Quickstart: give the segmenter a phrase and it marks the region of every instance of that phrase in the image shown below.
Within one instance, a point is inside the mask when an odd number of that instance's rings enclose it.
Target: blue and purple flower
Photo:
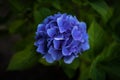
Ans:
[[[44,23],[40,23],[37,28],[35,39],[36,40],[34,44],[37,48],[37,50],[36,51],[42,55],[46,60],[47,62],[52,63],[61,59],[64,59],[64,62],[68,64],[72,63],[72,62],[78,55],[87,50],[90,48],[88,40],[88,35],[86,29],[86,23],[84,22],[79,22],[75,16],[64,14],[59,13],[51,16],[49,16],[42,22]]]

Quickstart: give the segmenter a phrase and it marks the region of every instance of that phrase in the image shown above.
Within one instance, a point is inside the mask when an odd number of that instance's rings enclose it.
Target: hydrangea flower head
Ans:
[[[73,60],[80,54],[85,51],[89,49],[88,35],[86,31],[86,23],[84,22],[79,22],[75,16],[64,14],[58,13],[51,16],[48,16],[44,21],[37,26],[37,29],[35,39],[36,40],[34,44],[37,48],[37,50],[36,51],[42,55],[46,60],[47,62],[52,63],[61,59],[64,59],[64,62],[68,64],[72,63]]]

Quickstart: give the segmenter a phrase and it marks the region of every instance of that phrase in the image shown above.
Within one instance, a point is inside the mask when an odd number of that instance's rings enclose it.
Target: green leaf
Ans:
[[[89,79],[89,75],[90,65],[86,64],[83,60],[80,64],[80,74],[78,80],[88,80]]]
[[[102,28],[97,22],[93,20],[91,24],[89,29],[88,30],[89,38],[91,49],[93,49],[94,53],[97,51],[97,52],[101,51],[104,47],[104,46],[107,42],[106,43],[107,36],[103,29]],[[102,43],[102,44],[101,45],[101,43]]]
[[[41,57],[39,60],[40,63],[46,66],[51,66],[55,64],[53,62],[52,64],[47,62],[44,58]]]
[[[69,78],[73,78],[77,69],[78,69],[80,62],[80,60],[78,58],[76,59],[70,64],[61,63],[61,65],[64,71]]]
[[[81,5],[83,4],[82,1],[78,0],[72,0],[72,2],[73,2],[80,6]]]
[[[36,24],[37,24],[43,21],[44,19],[45,18],[51,14],[51,11],[47,8],[38,8],[37,4],[34,8],[34,19]]]
[[[58,1],[53,1],[52,3],[53,7],[54,7],[59,10],[63,10],[61,8],[60,1],[56,0]]]
[[[37,64],[38,60],[37,62],[38,58],[38,56],[30,50],[32,49],[31,45],[29,45],[26,49],[17,53],[12,57],[8,66],[7,70],[22,70],[30,68],[36,64]]]
[[[114,42],[107,48],[109,49],[105,49],[107,50],[102,53],[104,55],[100,55],[105,57],[101,60],[101,65],[104,70],[108,73],[110,73],[117,76],[120,76],[120,58],[119,60],[120,56],[120,48],[119,50],[120,46],[120,43]]]
[[[109,74],[110,72],[111,75],[115,75],[119,77],[120,77],[120,63],[118,61],[117,63],[114,61],[115,62],[107,63],[101,67]]]
[[[16,20],[12,22],[9,26],[10,26],[9,31],[11,33],[15,33],[18,29],[20,27],[24,24],[25,21],[20,19],[21,20]]]
[[[104,51],[103,53],[105,56],[105,60],[109,61],[108,62],[113,59],[116,59],[120,57],[120,53],[119,55],[120,51],[120,48],[119,50],[120,46],[120,43],[116,42],[115,42],[111,43],[111,44],[108,48],[107,52],[105,53]]]
[[[120,31],[119,33],[120,27],[119,28],[120,22],[119,24],[120,20],[120,14],[118,15],[117,15],[111,19],[113,21],[110,22],[110,26],[112,26],[112,32],[114,39],[115,39],[120,42]]]
[[[104,58],[105,57],[101,54],[99,55],[95,58],[91,64],[90,69],[89,76],[90,76],[92,80],[105,80],[105,74],[104,70],[100,68],[102,66],[99,65],[100,63]]]
[[[97,11],[102,17],[105,22],[107,22],[112,15],[113,11],[103,0],[96,0],[98,1],[90,2],[89,2],[93,9]]]
[[[12,10],[13,8],[18,11],[22,11],[24,9],[24,5],[22,5],[20,0],[9,0],[10,5],[13,7]]]
[[[100,64],[99,66],[100,62],[104,59],[104,56],[101,54],[99,55],[95,58],[91,64],[90,68],[89,75],[92,80],[105,80],[105,73],[103,69],[102,70]]]
[[[98,55],[94,60],[91,65],[90,70],[90,75],[93,80],[105,80],[105,74],[106,72],[109,73],[119,76],[120,76],[120,71],[119,66],[120,68],[120,62],[119,64],[120,60],[119,61],[120,53],[119,55],[120,51],[119,49],[120,47],[120,43],[114,42],[113,43],[106,47],[104,49],[101,54]]]
[[[105,72],[99,68],[95,67],[94,67],[90,69],[90,75],[92,80],[105,80]]]
[[[101,63],[100,62],[105,63],[105,64],[110,62],[114,60],[115,58],[116,60],[119,59],[120,55],[119,52],[120,54],[120,48],[119,50],[120,46],[120,43],[118,43],[114,41],[115,42],[113,42],[108,46],[106,46],[99,56],[96,57],[96,63],[99,63],[97,62]]]
[[[76,70],[79,66],[80,62],[79,58],[77,58],[70,64],[64,64],[64,66],[69,67],[71,69]]]
[[[70,79],[74,77],[75,75],[75,73],[76,71],[72,69],[66,67],[66,68],[63,69],[65,73]]]
[[[84,61],[79,65],[81,65],[80,68],[80,73],[81,71],[79,78],[79,80],[90,80],[88,79],[97,80],[105,80],[105,74],[104,70],[101,69],[99,65],[98,66],[100,59],[99,61],[100,57],[96,57],[91,64],[91,66],[89,62],[88,64],[86,61]]]

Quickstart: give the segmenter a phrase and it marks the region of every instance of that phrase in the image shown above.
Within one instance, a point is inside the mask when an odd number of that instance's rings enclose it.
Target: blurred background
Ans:
[[[0,80],[120,80],[120,5],[120,1],[118,0],[0,0]],[[45,60],[41,58],[41,55],[37,54],[35,50],[37,50],[36,49],[33,44],[34,42],[34,38],[36,29],[38,24],[42,22],[47,16],[52,15],[59,12],[71,14],[77,17],[79,21],[83,21],[86,22],[87,26],[87,30],[89,35],[90,49],[87,51],[83,53],[77,59],[76,58],[72,64],[64,64],[61,60],[60,63],[56,62],[52,64],[48,64]]]

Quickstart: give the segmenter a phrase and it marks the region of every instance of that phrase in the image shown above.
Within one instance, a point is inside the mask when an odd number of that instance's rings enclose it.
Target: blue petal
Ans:
[[[63,33],[65,39],[72,38],[70,32],[71,34],[71,30],[69,30]]]
[[[76,40],[83,41],[81,31],[79,31],[78,26],[74,26],[72,30],[72,36],[74,40]]]
[[[88,42],[85,42],[85,43],[81,45],[83,51],[87,50],[91,47],[90,46]]]
[[[45,54],[45,46],[43,45],[39,45],[36,51],[39,53],[44,54]]]
[[[36,42],[39,44],[45,44],[45,39],[40,39]]]
[[[33,45],[38,46],[38,43],[36,42],[33,43],[35,44]]]
[[[35,46],[39,46],[40,44],[44,44],[45,43],[45,39],[40,39],[35,42],[34,43]]]
[[[42,31],[38,31],[40,32],[36,32],[36,36],[35,39],[44,38],[48,37],[47,36],[46,32]]]
[[[57,34],[57,28],[51,28],[47,30],[47,34],[51,37],[52,37],[56,36],[54,35]]]
[[[70,51],[74,52],[78,52],[79,46],[80,46],[80,42],[79,41],[75,41],[73,40],[69,46],[70,46]]]
[[[58,28],[59,26],[60,33],[62,33],[66,31],[63,25],[63,22],[62,17],[59,17],[57,20]]]
[[[52,45],[52,41],[54,41],[50,38],[48,38],[47,40],[48,44],[47,42],[47,47],[50,47]]]
[[[83,29],[85,32],[86,30],[86,23],[84,22],[79,22],[79,27]]]
[[[68,46],[70,47],[74,47],[79,45],[81,43],[78,41],[72,40],[71,43],[70,42]]]
[[[73,27],[76,23],[77,25],[78,21],[77,18],[70,15],[68,18],[69,18],[68,22],[69,21],[71,25],[69,26]]]
[[[56,21],[55,20],[51,20],[50,22],[46,24],[45,28],[46,30],[51,28],[55,28],[56,27],[55,23],[56,25]]]
[[[79,22],[76,16],[74,16],[75,22],[76,23],[78,24]]]
[[[53,40],[54,48],[56,49],[60,49],[62,47],[63,41],[59,40]]]
[[[65,57],[64,58],[64,62],[68,64],[72,63],[72,62],[75,58],[75,56],[73,55]]]
[[[64,36],[61,34],[58,35],[53,38],[56,40],[64,40]]]
[[[76,21],[77,20],[73,17],[71,16],[69,17],[71,24],[71,26],[75,25]]]
[[[81,32],[82,33],[86,33],[86,23],[84,22],[79,22],[79,26],[78,24],[79,29]]]
[[[88,40],[89,37],[87,33],[84,33],[83,36],[85,40]]]
[[[68,56],[72,54],[72,53],[68,48],[64,47],[62,49],[62,53],[64,56]]]
[[[54,18],[55,20],[63,14],[60,13],[56,13],[58,14],[54,14]]]
[[[46,54],[43,58],[45,58],[48,63],[53,63],[54,61],[54,60],[50,54]]]
[[[72,38],[67,38],[64,43],[64,44],[62,45],[67,46],[72,42]]]
[[[37,32],[41,31],[45,31],[45,26],[43,24],[39,24],[37,28]]]
[[[66,14],[63,14],[61,17],[57,18],[57,23],[61,34],[62,33],[66,31],[66,30],[70,28],[69,23],[70,22],[66,21]]]
[[[50,21],[49,17],[51,16],[49,16],[45,18],[43,22],[45,24],[49,22]]]
[[[60,60],[62,57],[61,51],[60,50],[56,50],[52,47],[50,47],[48,51],[49,55],[50,53],[51,55],[54,60]]]
[[[77,54],[80,50],[80,47],[79,49],[81,42],[79,41],[72,40],[69,44],[68,46],[67,44],[67,48],[63,49],[64,53],[65,55],[65,53],[71,55],[71,53],[73,53]]]

